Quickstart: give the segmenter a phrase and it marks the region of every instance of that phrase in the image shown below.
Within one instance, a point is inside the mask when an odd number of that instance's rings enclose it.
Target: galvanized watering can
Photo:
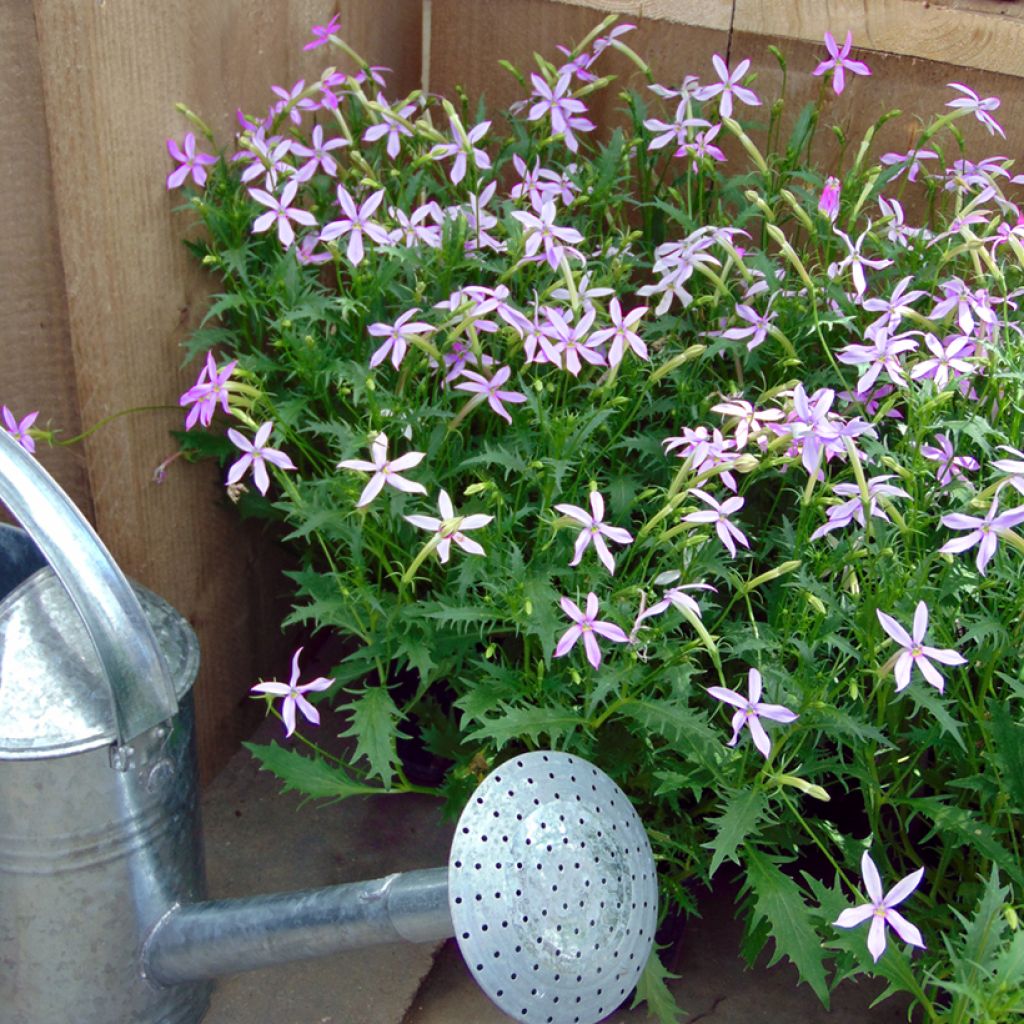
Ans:
[[[435,940],[455,935],[475,978],[497,1005],[520,1021],[591,1024],[612,1012],[635,985],[651,951],[657,914],[656,872],[646,834],[628,799],[613,781],[581,758],[537,751],[508,761],[483,780],[459,821],[447,866],[317,890],[205,902],[191,692],[198,665],[198,644],[186,621],[159,597],[128,582],[80,512],[33,458],[0,429],[0,498],[25,529],[0,525],[0,1024],[195,1024],[207,1008],[213,977],[382,942]]]

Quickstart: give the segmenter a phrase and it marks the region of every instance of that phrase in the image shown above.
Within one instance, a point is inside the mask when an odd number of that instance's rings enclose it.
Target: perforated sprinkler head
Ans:
[[[557,752],[534,752],[517,757],[500,766],[479,785],[459,821],[449,860],[449,905],[456,938],[473,977],[497,1006],[517,1020],[545,1024],[594,1024],[615,1010],[635,986],[651,953],[657,916],[657,888],[653,856],[643,825],[625,794],[608,776],[583,759]]]

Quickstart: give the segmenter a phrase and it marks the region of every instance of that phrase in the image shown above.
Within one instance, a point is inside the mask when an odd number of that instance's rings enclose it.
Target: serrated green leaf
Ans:
[[[637,984],[631,1009],[645,1003],[649,1016],[656,1018],[660,1024],[676,1024],[684,1013],[668,986],[666,981],[679,977],[668,972],[664,966],[656,949],[653,949]]]
[[[947,803],[942,797],[935,797],[905,798],[900,802],[903,806],[919,811],[933,824],[933,830],[923,838],[925,842],[937,832],[947,836],[951,835],[962,844],[971,845],[987,859],[997,865],[1020,885],[1024,885],[1024,869],[997,839],[993,828],[969,810]]]
[[[366,690],[352,701],[348,707],[352,723],[349,729],[339,735],[343,737],[354,737],[356,741],[355,761],[363,758],[368,762],[371,775],[381,778],[387,785],[398,763],[396,744],[399,733],[397,723],[401,716],[386,687],[376,686]]]
[[[728,793],[724,812],[716,818],[709,819],[708,823],[716,832],[715,838],[701,846],[714,851],[708,873],[711,878],[726,859],[738,863],[737,850],[757,827],[768,805],[767,797],[763,791],[748,789],[741,791]]]
[[[479,717],[482,726],[467,736],[469,742],[480,742],[489,741],[500,747],[513,740],[529,740],[535,744],[539,743],[541,736],[546,736],[555,749],[570,734],[585,724],[585,720],[573,711],[555,707],[514,707],[502,700],[497,716],[490,718]]]
[[[1000,946],[1007,926],[1002,911],[1010,896],[1010,886],[1000,886],[997,868],[993,865],[990,877],[982,892],[975,914],[966,925],[959,946],[956,964],[959,981],[969,988],[976,980],[979,972],[987,972]],[[954,1011],[953,1019],[957,1019]]]
[[[266,745],[247,743],[242,744],[260,762],[261,770],[269,771],[283,782],[282,792],[296,791],[312,798],[340,799],[356,795],[380,794],[382,789],[357,782],[347,775],[340,767],[329,764],[320,757],[309,757],[282,747],[276,741]]]
[[[990,725],[994,746],[993,759],[998,769],[1005,787],[1019,811],[1024,811],[1024,726],[1015,721],[1009,709],[1003,701],[993,699],[989,703]]]
[[[510,473],[520,474],[524,473],[527,467],[526,461],[521,454],[509,450],[503,447],[485,446],[480,454],[471,456],[462,460],[462,467],[468,467],[477,465],[488,466],[498,466],[506,470],[506,479]]]
[[[643,700],[629,700],[620,707],[618,714],[633,719],[647,730],[663,737],[683,751],[692,750],[707,752],[716,743],[714,734],[703,719],[684,705],[674,702],[647,699]]]
[[[808,983],[827,1008],[829,999],[829,991],[824,968],[824,953],[822,944],[811,922],[811,914],[796,883],[781,871],[778,866],[752,846],[746,845],[743,858],[747,868],[747,881],[755,896],[755,913],[766,921],[775,943],[775,950],[769,966],[785,955],[797,967],[801,980]]]

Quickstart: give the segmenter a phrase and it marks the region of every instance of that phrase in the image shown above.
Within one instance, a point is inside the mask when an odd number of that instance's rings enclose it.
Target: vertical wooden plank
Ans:
[[[182,423],[176,400],[196,371],[181,368],[180,344],[203,315],[211,285],[180,245],[188,222],[174,211],[180,200],[163,189],[170,164],[163,144],[167,136],[181,137],[186,127],[173,105],[179,100],[205,118],[226,145],[236,127],[234,110],[264,111],[273,97],[269,86],[317,77],[329,56],[328,50],[303,51],[313,23],[326,23],[339,6],[327,0],[224,0],[213,5],[194,0],[159,6],[139,0],[35,0],[41,74],[68,300],[68,320],[84,422],[92,423],[127,407],[152,406],[154,410],[120,419],[93,436],[84,446],[97,528],[127,573],[169,599],[192,623],[200,637],[204,663],[196,690],[202,770],[207,778],[228,758],[261,712],[246,696],[254,679],[283,670],[285,653],[276,629],[286,607],[287,586],[280,573],[281,557],[267,538],[241,524],[224,502],[222,485],[210,468],[172,466],[163,485],[153,484],[152,469],[174,450],[168,432]],[[348,37],[371,61],[400,67],[399,88],[414,87],[419,68],[405,66],[410,51],[418,54],[419,5],[402,0],[347,5]]]
[[[181,137],[186,127],[172,105],[179,99],[208,119],[225,141],[234,127],[234,109],[264,110],[272,97],[268,87],[319,73],[325,51],[302,52],[311,24],[327,22],[337,6],[325,0],[182,2],[158,6],[141,0],[35,0],[42,85],[53,166],[71,334],[83,420],[90,424],[127,407],[152,406],[156,409],[114,421],[84,444],[97,528],[127,573],[166,597],[191,621],[201,639],[204,666],[196,689],[202,766],[206,777],[225,761],[260,712],[245,696],[258,675],[270,676],[284,667],[277,630],[286,583],[266,562],[277,560],[265,539],[242,527],[224,503],[221,483],[211,471],[174,464],[162,486],[153,484],[152,471],[175,447],[167,433],[182,423],[175,401],[196,370],[182,370],[179,344],[203,314],[210,284],[189,261],[180,240],[187,227],[163,185],[171,166],[163,144],[167,136]]]
[[[0,1],[0,135],[5,141],[3,162],[9,194],[0,241],[0,363],[5,368],[0,400],[20,417],[34,409],[41,410],[36,426],[58,428],[65,439],[76,436],[81,426],[68,325],[62,264],[55,211],[35,24],[31,5],[12,0]],[[88,516],[91,512],[91,503],[81,450],[39,446],[39,459]]]

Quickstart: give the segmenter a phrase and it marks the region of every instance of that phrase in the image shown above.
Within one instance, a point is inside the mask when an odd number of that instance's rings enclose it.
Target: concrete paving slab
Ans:
[[[374,879],[396,872],[446,865],[452,826],[443,822],[438,801],[410,795],[353,798],[328,806],[303,803],[295,793],[281,794],[279,781],[259,769],[248,751],[241,751],[203,794],[202,808],[210,899],[233,898]],[[308,962],[277,966],[230,977],[219,981],[203,1024],[400,1024],[424,977],[431,969],[439,943],[376,946]],[[281,724],[274,719],[266,723],[256,739],[280,739]]]
[[[306,804],[294,793],[281,794],[279,783],[242,750],[203,795],[203,814],[210,898],[231,898],[372,879],[395,872],[445,865],[453,824],[443,822],[438,801],[414,796],[354,798],[330,806]],[[236,975],[219,981],[204,1024],[507,1024],[509,1019],[489,1001],[472,979],[453,940],[446,943],[385,945]],[[844,984],[827,1013],[789,964],[748,971],[738,954],[740,926],[734,918],[735,892],[724,886],[701,899],[702,918],[690,921],[668,964],[680,978],[672,983],[688,1024],[699,1020],[714,1024],[896,1024],[907,1020],[905,1005],[893,1000],[869,1010],[879,985]],[[608,1019],[609,1024],[639,1024],[649,1020],[645,1011],[622,1009]],[[255,738],[280,738],[281,723],[270,719]]]
[[[683,1024],[818,1024],[906,1024],[906,1004],[892,999],[871,1010],[869,1006],[884,986],[847,983],[839,987],[827,1012],[807,985],[799,985],[796,970],[788,963],[749,971],[739,955],[741,924],[733,918],[735,907],[734,891],[724,886],[701,901],[702,918],[689,921],[667,964],[679,978],[670,984],[684,1013]],[[414,1001],[402,1024],[507,1024],[510,1019],[495,1007],[473,980],[452,939],[439,954],[437,962]],[[644,1008],[622,1009],[606,1019],[607,1024],[642,1024],[651,1020]]]

